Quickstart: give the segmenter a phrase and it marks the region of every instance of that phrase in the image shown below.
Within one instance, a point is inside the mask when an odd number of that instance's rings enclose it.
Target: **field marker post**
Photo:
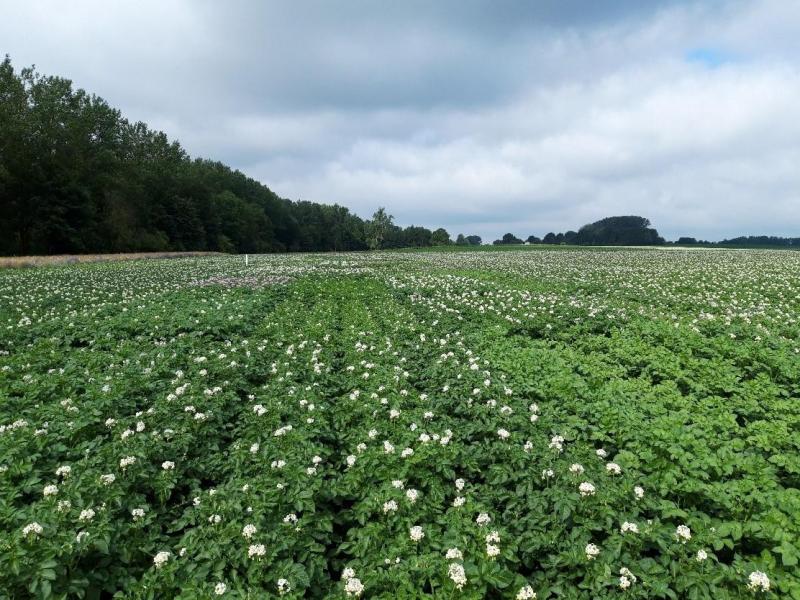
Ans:
[[[249,264],[249,256],[247,253],[245,256],[245,266],[247,267]]]

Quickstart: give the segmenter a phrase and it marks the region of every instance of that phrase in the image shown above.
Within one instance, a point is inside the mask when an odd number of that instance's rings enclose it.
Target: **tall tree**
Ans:
[[[438,228],[432,232],[431,239],[432,244],[437,246],[442,245],[448,245],[452,243],[449,233],[443,228]]]
[[[496,240],[492,243],[495,245],[507,245],[522,244],[523,241],[515,236],[511,233],[506,233],[500,240]]]
[[[650,221],[644,217],[636,216],[617,216],[605,218],[590,224],[584,225],[578,232],[575,238],[576,243],[592,245],[655,245],[664,243],[664,239],[659,236],[657,231],[650,227]]]
[[[385,207],[380,207],[373,215],[366,228],[367,234],[367,243],[371,249],[379,249],[383,247],[384,241],[393,225],[393,216],[386,213]]]

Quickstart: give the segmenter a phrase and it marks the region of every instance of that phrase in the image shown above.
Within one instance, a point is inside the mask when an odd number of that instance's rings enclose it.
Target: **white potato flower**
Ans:
[[[345,591],[348,597],[353,596],[358,597],[364,592],[364,587],[362,583],[359,579],[355,577],[351,577],[346,580]]]
[[[412,541],[417,542],[421,541],[425,536],[422,527],[417,525],[410,528],[409,533],[410,537]]]
[[[586,545],[585,549],[585,553],[587,560],[594,560],[600,553],[600,548],[594,544],[591,543]]]
[[[691,536],[691,531],[689,527],[685,525],[679,525],[676,529],[675,536],[677,540],[684,544],[691,539],[692,535]]]
[[[762,591],[766,592],[770,590],[770,581],[766,573],[759,571],[752,571],[748,578],[748,589],[754,592]]]
[[[459,563],[454,562],[449,565],[448,570],[448,575],[453,582],[456,588],[459,590],[463,589],[467,582],[467,580],[463,566]]]
[[[164,566],[168,561],[170,557],[170,553],[166,551],[159,551],[154,557],[153,561],[156,568],[158,569]]]
[[[40,536],[43,532],[43,528],[38,522],[33,522],[23,527],[22,531],[23,535],[27,537],[32,536]]]
[[[253,558],[257,559],[263,557],[266,553],[266,547],[262,544],[251,544],[248,549],[248,557],[252,559]]]
[[[519,590],[516,596],[516,600],[535,600],[537,596],[533,589],[531,585],[527,585]]]
[[[621,529],[621,533],[625,534],[629,532],[634,533],[639,533],[639,529],[637,524],[630,522],[622,522]]]

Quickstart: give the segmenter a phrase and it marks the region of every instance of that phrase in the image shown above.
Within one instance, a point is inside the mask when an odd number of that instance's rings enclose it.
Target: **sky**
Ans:
[[[348,1],[140,0],[0,1],[0,53],[8,53],[17,69],[34,64],[41,73],[68,77],[79,87],[101,96],[131,120],[140,120],[178,140],[190,154],[223,162],[264,183],[283,197],[344,205],[366,218],[383,205],[399,225],[443,226],[452,234],[478,234],[487,242],[509,231],[521,237],[569,230],[610,215],[645,215],[667,240],[685,236],[714,240],[744,234],[800,235],[800,0],[709,0],[705,1],[589,0],[487,1],[462,0]]]

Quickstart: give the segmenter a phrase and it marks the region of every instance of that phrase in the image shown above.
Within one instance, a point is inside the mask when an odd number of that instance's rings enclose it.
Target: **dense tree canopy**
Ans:
[[[493,242],[493,245],[503,245],[522,244],[523,241],[515,236],[511,233],[507,233],[502,236],[502,238]]]
[[[437,246],[446,245],[450,245],[452,241],[448,232],[443,228],[438,228],[432,232],[431,239],[432,244]]]
[[[562,244],[571,245],[652,245],[665,243],[655,229],[650,228],[650,221],[644,217],[632,216],[621,216],[617,217],[608,217],[582,227],[578,232],[570,230],[564,233],[547,232],[541,240],[536,235],[530,235],[527,239],[527,243],[554,245]]]
[[[480,236],[476,235],[468,235],[467,237],[466,235],[466,240],[469,245],[473,245],[478,246],[482,244],[482,239]]]
[[[730,239],[724,239],[718,243],[724,245],[753,246],[767,246],[790,247],[800,247],[800,238],[783,237],[760,235],[762,236],[742,236]]]
[[[283,199],[262,184],[218,162],[190,158],[179,143],[139,122],[131,123],[99,97],[74,89],[70,80],[40,75],[30,68],[15,72],[8,56],[0,64],[0,255],[179,250],[204,250],[246,252],[352,250],[404,246],[426,246],[449,243],[449,236],[443,228],[433,232],[422,227],[397,228],[382,208],[367,222],[341,206]]]
[[[593,223],[585,225],[578,231],[575,237],[575,243],[585,245],[654,245],[663,244],[664,240],[655,229],[650,228],[650,221],[644,217],[634,216],[616,216],[605,218]]]
[[[718,242],[712,242],[704,240],[699,240],[693,237],[680,237],[674,243],[678,245],[695,245],[712,246],[716,245],[725,246],[760,247],[775,247],[800,248],[800,238],[796,237],[783,237],[762,235],[758,236],[748,235],[728,239],[724,239]]]

